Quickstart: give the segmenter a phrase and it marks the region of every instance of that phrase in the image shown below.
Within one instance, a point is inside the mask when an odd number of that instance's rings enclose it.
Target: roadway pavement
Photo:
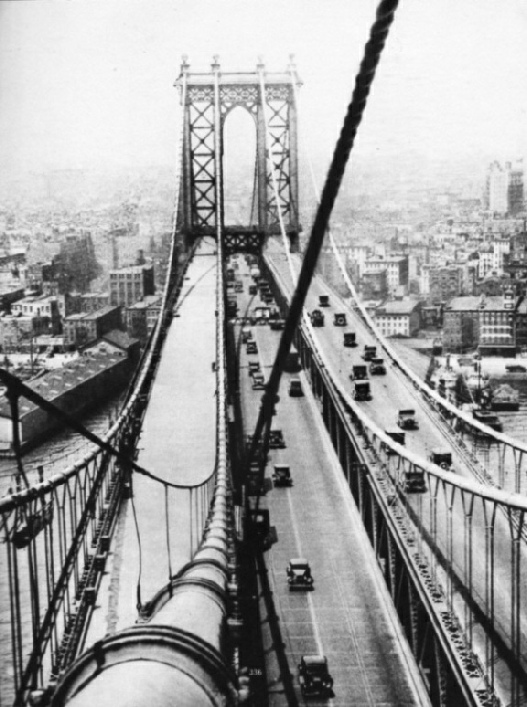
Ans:
[[[322,422],[317,403],[313,399],[306,379],[301,375],[305,397],[293,398],[288,395],[289,380],[299,374],[284,374],[280,392],[280,401],[272,427],[282,429],[286,444],[286,449],[272,451],[266,474],[270,478],[274,462],[290,464],[294,485],[290,488],[273,488],[262,501],[270,510],[271,524],[276,528],[278,540],[267,553],[267,562],[274,600],[280,617],[280,625],[299,700],[303,703],[296,676],[298,663],[303,654],[325,653],[334,682],[334,697],[327,700],[309,700],[309,704],[354,705],[415,705],[429,703],[413,658],[403,635],[372,549]],[[240,375],[242,404],[247,432],[254,430],[262,391],[253,390],[248,372],[248,362],[257,360],[267,380],[281,333],[266,326],[252,326],[252,334],[258,346],[258,355],[247,355],[245,346],[241,347]],[[292,557],[306,557],[311,565],[315,588],[313,592],[289,592],[285,568]],[[247,292],[250,279],[243,260],[240,256],[237,279],[243,282],[244,292],[238,296],[240,313],[248,306]],[[284,694],[270,694],[271,705],[285,705]],[[270,661],[268,683],[278,676],[276,668]],[[249,304],[249,311],[260,303],[257,298]]]
[[[430,407],[408,382],[400,371],[386,360],[387,376],[370,376],[372,401],[358,403],[375,424],[383,430],[396,427],[398,409],[415,408],[420,427],[419,431],[406,432],[406,448],[428,460],[432,449],[446,448],[452,451],[453,468],[459,475],[474,480],[473,471],[458,452],[453,440],[454,435],[431,414]],[[338,377],[342,388],[352,395],[352,385],[349,377],[353,364],[364,363],[362,356],[364,345],[375,345],[375,339],[349,304],[338,298],[317,276],[310,287],[305,307],[308,312],[320,308],[325,314],[325,326],[313,330],[318,345]],[[511,531],[503,516],[497,514],[494,538],[495,543],[494,598],[496,627],[506,639],[510,634],[512,590],[511,585]],[[485,528],[487,524],[482,505],[475,504],[473,519],[473,595],[481,608],[485,610],[485,603],[488,563],[485,544]],[[466,517],[458,494],[454,505],[453,534],[456,539],[452,547],[454,568],[461,578],[465,578]],[[439,511],[437,515],[439,546],[448,558],[448,548],[441,538],[446,538],[449,515],[445,496],[442,492],[437,495]],[[527,578],[520,581],[521,622],[521,655],[527,657]],[[429,494],[409,496],[409,502],[420,514],[424,526],[430,530],[430,509]],[[290,287],[290,277],[286,257],[281,254],[268,252],[268,257],[276,267],[286,288]],[[344,331],[356,331],[358,346],[354,349],[343,348],[343,335]],[[341,311],[346,312],[348,324],[345,328],[333,326],[333,314]],[[496,669],[502,676],[500,689],[504,695],[508,694],[508,672],[498,664]],[[325,308],[319,307],[319,295],[330,293],[330,306]],[[524,542],[521,549],[521,564],[526,567],[527,551]],[[296,267],[300,266],[298,256],[294,256]],[[378,357],[383,357],[382,349],[378,348]],[[480,655],[484,655],[483,646],[480,646]]]
[[[140,436],[138,463],[164,481],[179,484],[199,484],[213,474],[215,459],[215,435],[216,415],[215,376],[212,366],[215,359],[215,297],[216,257],[211,247],[202,243],[188,269],[177,312],[167,334]],[[133,501],[124,501],[111,547],[105,575],[87,637],[87,646],[109,634],[133,624],[137,618],[137,585],[139,576],[142,603],[147,602],[190,557],[190,495],[188,490],[167,489],[162,484],[135,473],[133,479]],[[168,515],[169,543],[167,539],[167,511]]]

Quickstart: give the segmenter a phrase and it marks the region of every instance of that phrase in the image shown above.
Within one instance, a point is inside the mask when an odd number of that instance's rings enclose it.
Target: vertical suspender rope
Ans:
[[[168,562],[168,580],[170,581],[172,578],[171,551],[170,537],[169,506],[169,488],[165,484],[164,488],[165,496],[165,513],[166,535],[166,539]]]
[[[360,67],[355,82],[353,93],[327,176],[295,291],[293,295],[287,320],[280,341],[278,350],[263,398],[251,447],[249,459],[254,458],[257,448],[259,438],[266,423],[271,417],[279,386],[283,364],[290,348],[295,330],[300,320],[303,307],[322,245],[324,236],[342,180],[347,162],[354,144],[356,133],[362,119],[367,100],[383,48],[398,5],[398,0],[381,0]]]

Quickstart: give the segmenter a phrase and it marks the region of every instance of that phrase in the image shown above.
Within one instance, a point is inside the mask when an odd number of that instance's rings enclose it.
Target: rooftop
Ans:
[[[127,310],[140,310],[155,306],[161,304],[161,297],[158,295],[150,295],[143,298],[143,300],[137,302],[127,307]]]
[[[102,339],[122,349],[128,350],[132,346],[137,343],[138,343],[138,339],[129,336],[127,332],[116,329],[114,329],[103,336]]]
[[[144,270],[149,270],[153,268],[152,264],[144,264],[140,265],[132,265],[114,270],[110,270],[109,273],[110,277],[113,276],[117,276],[121,274],[135,274],[135,275],[143,273]]]
[[[116,310],[119,310],[119,306],[107,305],[91,313],[78,313],[67,316],[64,320],[66,322],[73,322],[83,320],[94,320],[104,316]]]
[[[419,302],[412,300],[403,300],[401,301],[390,301],[377,309],[377,315],[411,315],[419,305]]]
[[[60,369],[56,369],[45,374],[41,377],[28,382],[28,386],[48,401],[52,401],[62,396],[66,391],[70,391],[79,385],[99,375],[103,370],[111,368],[118,364],[122,363],[123,357],[116,354],[107,354],[99,353],[79,358]],[[19,413],[21,418],[39,406],[21,397],[19,405]],[[10,405],[5,397],[0,397],[0,417],[11,418]]]
[[[451,300],[450,304],[446,307],[446,311],[510,311],[514,310],[518,301],[518,297],[509,298],[505,299],[501,294],[496,296],[466,296],[456,297]],[[512,300],[513,307],[509,306]]]

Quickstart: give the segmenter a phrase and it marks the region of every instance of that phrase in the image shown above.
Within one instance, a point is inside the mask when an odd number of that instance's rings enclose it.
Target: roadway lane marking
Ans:
[[[299,557],[304,557],[295,513],[291,493],[289,488],[286,488],[293,532],[296,546],[299,552]],[[323,647],[317,622],[316,615],[311,594],[309,591],[307,594],[307,599],[311,616],[315,641],[317,645],[317,649],[320,654],[323,654]]]
[[[293,504],[292,493],[290,487],[285,489],[287,496],[290,513],[291,523],[295,544],[298,551],[298,556],[303,557],[302,545],[296,515]],[[315,609],[310,591],[308,591],[306,597],[311,619],[311,623],[318,654],[324,655],[324,650],[321,638]],[[263,348],[257,342],[258,348],[258,356],[261,368],[265,368],[265,363],[262,352]],[[325,703],[332,706],[334,702],[333,698],[328,698]],[[258,338],[255,331],[255,340]]]
[[[391,627],[393,637],[400,649],[401,664],[406,664],[407,670],[408,687],[416,698],[416,704],[431,705],[430,701],[421,679],[414,655],[404,634],[392,599],[388,592],[387,586],[381,571],[378,565],[376,556],[361,519],[358,515],[358,510],[349,487],[346,481],[342,467],[331,442],[329,434],[323,424],[317,402],[314,396],[306,373],[302,370],[302,376],[308,382],[305,395],[311,407],[313,416],[320,421],[320,435],[324,451],[340,492],[341,497],[345,499],[345,507],[350,522],[351,528],[355,530],[356,538],[362,536],[365,548],[371,552],[372,564],[368,568],[368,574],[376,588],[380,606],[384,609],[387,624]],[[348,609],[346,613],[348,618]]]

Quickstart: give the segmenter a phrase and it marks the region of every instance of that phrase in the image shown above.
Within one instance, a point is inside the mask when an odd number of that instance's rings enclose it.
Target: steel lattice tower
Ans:
[[[247,110],[255,122],[256,137],[257,210],[258,228],[228,227],[224,230],[226,249],[259,248],[261,237],[280,232],[277,206],[271,173],[271,154],[275,167],[275,179],[283,222],[294,250],[297,246],[299,229],[298,185],[297,111],[292,81],[301,86],[293,64],[283,73],[267,73],[263,64],[259,63],[255,72],[241,73],[219,73],[219,102],[221,134],[215,135],[215,71],[220,70],[216,60],[209,73],[192,73],[184,56],[180,75],[175,83],[184,101],[183,134],[182,184],[178,220],[187,245],[200,235],[216,235],[216,173],[215,156],[216,140],[220,140],[220,153],[223,158],[223,132],[226,119],[231,110],[239,106]],[[219,170],[223,196],[223,163]]]

